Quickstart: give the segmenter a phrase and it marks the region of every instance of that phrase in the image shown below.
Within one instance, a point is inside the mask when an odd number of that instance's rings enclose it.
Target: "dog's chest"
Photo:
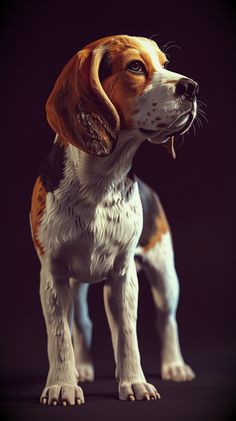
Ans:
[[[48,253],[67,264],[71,276],[82,282],[96,282],[109,276],[114,273],[118,274],[125,270],[126,266],[135,250],[142,228],[142,208],[137,183],[134,183],[130,192],[125,194],[122,190],[110,191],[96,203],[88,205],[81,191],[76,194],[74,188],[67,189],[66,194],[59,191],[48,195],[45,214],[41,228],[40,236]]]

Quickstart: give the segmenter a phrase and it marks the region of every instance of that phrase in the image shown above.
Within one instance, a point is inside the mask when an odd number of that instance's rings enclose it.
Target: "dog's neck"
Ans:
[[[69,165],[74,178],[78,178],[80,185],[91,187],[94,186],[101,191],[102,190],[107,191],[108,189],[115,188],[124,180],[125,180],[132,166],[133,157],[144,139],[141,139],[136,130],[124,130],[120,132],[114,151],[107,157],[97,157],[89,155],[83,151],[70,144],[68,147],[66,154],[67,158],[67,165]]]

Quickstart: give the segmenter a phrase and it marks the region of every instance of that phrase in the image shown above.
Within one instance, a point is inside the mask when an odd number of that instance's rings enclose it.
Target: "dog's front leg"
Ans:
[[[60,404],[65,405],[69,405],[80,404],[84,402],[83,390],[77,386],[77,375],[75,365],[74,356],[69,327],[68,320],[68,307],[70,300],[70,292],[69,283],[55,277],[46,269],[42,268],[41,272],[40,295],[47,331],[48,345],[49,371],[46,384],[40,399],[41,403],[45,404],[54,405]]]
[[[106,286],[105,296],[106,310],[112,334],[113,344],[115,351],[115,357],[117,364],[117,374],[119,381],[119,398],[122,400],[147,400],[159,398],[160,396],[154,386],[146,382],[141,366],[138,345],[136,328],[138,293],[138,281],[134,262],[133,260],[127,272],[124,276],[117,277],[108,284]]]

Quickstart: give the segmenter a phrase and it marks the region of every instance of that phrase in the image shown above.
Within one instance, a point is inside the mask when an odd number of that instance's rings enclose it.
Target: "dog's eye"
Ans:
[[[135,61],[131,61],[127,66],[126,69],[135,73],[144,74],[146,71],[146,69],[143,63],[139,60],[133,60]]]
[[[166,60],[163,65],[163,68],[166,69],[169,63],[169,60]]]

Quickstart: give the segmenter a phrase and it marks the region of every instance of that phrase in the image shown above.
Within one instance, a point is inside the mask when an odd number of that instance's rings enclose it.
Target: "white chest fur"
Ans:
[[[46,208],[39,233],[39,238],[44,247],[48,261],[54,273],[59,277],[67,269],[70,276],[82,282],[96,282],[108,277],[124,273],[136,248],[142,229],[142,209],[137,182],[131,183],[127,188],[127,180],[122,181],[117,188],[111,186],[103,194],[99,194],[99,185],[94,185],[94,191],[86,189],[75,179],[71,179],[67,176],[56,191],[47,194]]]

